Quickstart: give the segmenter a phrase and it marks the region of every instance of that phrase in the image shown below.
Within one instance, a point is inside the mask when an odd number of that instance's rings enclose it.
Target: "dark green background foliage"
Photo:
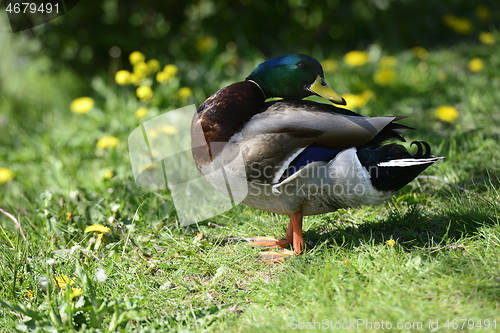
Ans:
[[[409,48],[418,45],[426,47],[442,44],[448,44],[469,38],[475,40],[480,31],[487,30],[500,19],[500,3],[495,0],[472,1],[464,0],[432,1],[408,0],[360,0],[348,1],[332,0],[311,2],[302,0],[275,1],[229,0],[161,1],[86,0],[80,3],[76,8],[53,24],[45,24],[40,38],[48,55],[59,63],[67,63],[84,74],[91,75],[97,69],[105,70],[109,60],[108,50],[113,46],[120,46],[123,60],[134,50],[139,50],[151,57],[157,57],[161,60],[186,59],[192,61],[207,60],[207,56],[199,53],[196,46],[197,41],[205,36],[215,37],[216,46],[210,51],[215,55],[224,50],[228,42],[235,42],[241,55],[259,51],[267,57],[276,56],[299,51],[309,53],[319,49],[323,57],[348,51],[355,48],[365,48],[369,43],[377,42],[387,49]],[[458,35],[443,24],[442,19],[447,13],[470,19],[474,28],[473,32],[464,36]],[[490,9],[491,16],[489,20],[480,20],[476,14],[477,7],[482,5]],[[94,70],[89,70],[89,63]]]

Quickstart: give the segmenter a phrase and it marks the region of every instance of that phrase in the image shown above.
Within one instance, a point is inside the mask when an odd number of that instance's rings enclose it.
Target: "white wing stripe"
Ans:
[[[414,158],[406,159],[397,159],[389,161],[378,163],[377,166],[382,167],[406,167],[425,164],[437,162],[436,161],[442,158],[440,157],[431,157],[433,158],[428,158],[412,159]]]

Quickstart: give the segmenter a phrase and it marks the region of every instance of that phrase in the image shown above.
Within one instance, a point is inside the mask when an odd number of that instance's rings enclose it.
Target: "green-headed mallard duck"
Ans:
[[[285,247],[292,243],[295,254],[303,253],[302,216],[327,213],[342,208],[381,204],[391,198],[394,193],[439,159],[430,155],[430,146],[424,142],[414,142],[419,150],[413,156],[402,146],[394,143],[382,145],[388,139],[405,140],[399,135],[409,127],[394,122],[405,117],[364,117],[353,112],[330,105],[303,100],[306,96],[317,95],[336,104],[346,105],[345,100],[325,83],[322,67],[316,59],[301,53],[271,59],[261,64],[243,81],[232,84],[218,91],[198,107],[192,126],[192,141],[194,161],[198,169],[213,186],[227,191],[225,187],[210,180],[208,175],[223,167],[226,173],[225,179],[238,178],[246,180],[245,197],[241,202],[246,205],[270,212],[292,216],[284,240],[259,237],[254,245]],[[238,155],[242,157],[241,168],[235,162]],[[271,97],[282,97],[282,100],[266,102]]]

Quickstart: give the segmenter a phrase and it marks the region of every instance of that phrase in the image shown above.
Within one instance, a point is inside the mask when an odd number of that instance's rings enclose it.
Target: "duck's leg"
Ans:
[[[292,213],[287,230],[285,240],[280,240],[269,237],[255,237],[253,242],[248,243],[253,246],[273,247],[272,248],[278,247],[282,248],[292,244],[294,250],[293,252],[285,249],[277,251],[265,251],[260,253],[260,259],[264,262],[278,262],[283,261],[286,256],[291,256],[302,253],[304,249],[304,242],[302,232],[302,219],[303,215],[302,212]]]
[[[298,255],[302,253],[305,247],[305,245],[302,232],[302,222],[303,216],[302,212],[298,212],[291,215],[290,224],[290,225],[292,225],[293,242],[292,246],[293,244],[294,253]],[[287,237],[288,235],[288,230],[287,232]]]

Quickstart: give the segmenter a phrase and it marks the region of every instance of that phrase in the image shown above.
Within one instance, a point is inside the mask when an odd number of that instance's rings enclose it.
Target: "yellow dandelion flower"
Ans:
[[[119,142],[119,141],[116,137],[112,136],[102,136],[98,141],[96,145],[96,147],[100,150],[110,147],[112,148],[117,146]]]
[[[454,28],[457,33],[464,34],[468,34],[472,32],[473,28],[473,26],[470,20],[466,18],[457,18],[457,20]]]
[[[425,48],[418,46],[412,48],[412,53],[416,56],[422,60],[426,60],[428,57],[428,52]]]
[[[374,99],[376,96],[375,92],[369,89],[365,89],[361,94],[344,94],[342,95],[343,97],[346,101],[347,105],[343,107],[347,108],[352,109],[350,108],[364,107],[370,99]],[[344,106],[339,106],[342,107]]]
[[[143,78],[147,76],[149,74],[149,70],[148,65],[144,62],[137,62],[133,67],[133,73],[139,77],[139,78]]]
[[[66,213],[67,217],[67,221],[68,221],[72,219],[72,212],[68,212]]]
[[[478,58],[475,58],[471,60],[468,65],[470,71],[474,72],[478,72],[482,70],[484,66],[482,60]]]
[[[12,180],[14,177],[14,173],[9,169],[4,167],[0,167],[0,185],[5,183],[8,181]]]
[[[112,178],[114,174],[110,169],[106,169],[103,175],[104,180],[105,179],[109,179]]]
[[[395,57],[393,56],[385,56],[378,62],[378,66],[382,68],[389,68],[394,67],[397,63],[397,61]]]
[[[97,242],[103,243],[104,241],[104,233],[99,233],[96,241]]]
[[[438,107],[435,111],[435,117],[444,122],[448,122],[450,123],[456,120],[459,116],[457,111],[454,107],[446,105],[443,105]]]
[[[193,94],[192,90],[188,87],[183,87],[181,88],[180,88],[177,94],[179,99],[180,99],[185,102],[188,98],[192,96]]]
[[[175,76],[178,71],[178,67],[177,66],[172,64],[169,64],[165,66],[163,71],[168,74],[172,76]]]
[[[142,53],[138,51],[133,51],[129,56],[129,60],[132,65],[134,65],[140,62],[144,62],[145,60],[145,55]]]
[[[157,74],[156,78],[159,83],[167,83],[172,81],[176,74],[178,70],[177,66],[172,64],[169,64],[165,66],[163,71],[157,73]]]
[[[145,117],[148,113],[148,109],[146,107],[142,107],[138,109],[134,113],[137,119],[141,119]]]
[[[155,73],[159,71],[160,71],[161,67],[160,62],[156,59],[151,59],[146,62],[149,71],[149,73]]]
[[[338,62],[334,60],[330,59],[326,59],[322,61],[321,64],[325,72],[332,73],[336,72],[338,69]]]
[[[31,300],[33,297],[33,291],[29,290],[27,290],[27,295],[29,300]]]
[[[210,36],[206,36],[199,38],[198,41],[197,40],[196,45],[197,50],[201,53],[203,53],[207,52],[211,50],[215,47],[217,42],[216,39]]]
[[[94,224],[90,226],[89,226],[85,229],[84,233],[86,233],[94,231],[101,233],[109,233],[110,229],[109,227],[104,226],[100,224]]]
[[[129,71],[125,70],[119,70],[115,75],[115,82],[120,85],[126,85],[130,83],[130,77],[131,73]]]
[[[448,26],[451,27],[454,23],[456,17],[455,16],[450,14],[447,14],[442,17],[442,19],[443,23]]]
[[[54,281],[56,285],[59,289],[66,289],[67,285],[71,285],[74,284],[75,280],[74,279],[70,279],[67,275],[60,275],[54,277]]]
[[[74,100],[73,100],[70,106],[70,110],[74,113],[84,114],[89,112],[90,111],[94,108],[94,100],[90,97],[81,97]]]
[[[345,99],[347,104],[346,107],[350,108],[363,107],[366,105],[366,101],[363,97],[362,95],[348,94],[342,94],[343,98]]]
[[[486,7],[482,5],[480,5],[476,7],[476,14],[477,16],[481,21],[486,22],[490,20],[491,14],[490,10]]]
[[[151,87],[144,85],[137,87],[136,93],[137,97],[143,102],[147,103],[150,101],[153,96],[153,92],[151,88]]]
[[[369,89],[365,89],[361,94],[361,96],[365,101],[365,103],[369,101],[370,99],[374,99],[376,96],[375,92]]]
[[[158,158],[158,159],[162,156],[163,156],[158,150],[152,149],[151,152],[151,156],[154,158]],[[147,167],[147,169],[158,169],[162,166],[160,164],[156,163],[155,163],[152,165]],[[158,132],[156,132],[156,135],[158,135]]]
[[[143,78],[139,76],[134,73],[131,73],[129,77],[129,82],[137,86],[138,86],[143,79]]]
[[[156,74],[156,78],[157,82],[162,83],[166,82],[168,80],[168,76],[165,72],[161,71]]]
[[[393,246],[397,243],[392,239],[388,240],[387,239],[386,244],[387,244],[391,246]]]
[[[391,84],[395,82],[397,77],[397,75],[395,71],[391,69],[381,69],[379,70],[378,70],[374,73],[373,78],[374,82],[381,86],[386,86]]]
[[[150,130],[147,132],[148,136],[148,138],[154,139],[158,137],[158,131],[157,131],[153,129],[151,130]]]
[[[85,292],[80,288],[72,288],[72,293],[71,291],[70,298],[72,299],[83,294]]]
[[[481,32],[479,36],[479,39],[481,43],[488,45],[494,44],[495,42],[495,36],[490,32]]]
[[[348,65],[352,67],[361,66],[365,65],[368,61],[369,60],[368,53],[369,52],[363,51],[354,50],[347,53],[344,57],[344,62]]]
[[[471,21],[469,19],[461,17],[457,17],[453,15],[449,14],[448,14],[443,17],[443,23],[447,26],[453,29],[456,33],[463,34],[468,34],[472,32],[473,28]]]
[[[172,125],[166,124],[167,125],[163,125],[161,129],[165,134],[170,135],[175,135],[177,133],[177,129],[176,127]]]

